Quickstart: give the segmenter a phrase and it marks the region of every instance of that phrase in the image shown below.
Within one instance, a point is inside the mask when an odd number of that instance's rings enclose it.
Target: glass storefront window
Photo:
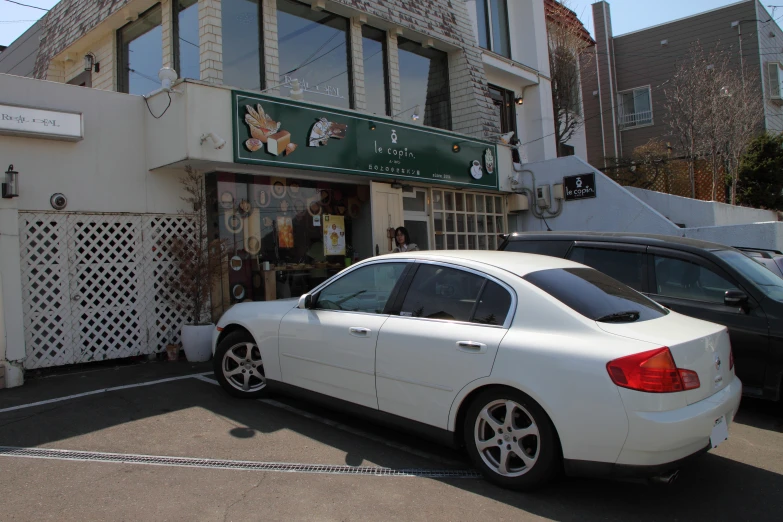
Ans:
[[[162,17],[161,6],[159,4],[140,15],[136,21],[130,23],[119,29],[117,34],[119,55],[118,82],[120,92],[138,95],[147,94],[159,88],[161,83],[157,75],[163,64],[162,35],[161,23]]]
[[[507,228],[506,219],[502,197],[438,189],[432,191],[433,205],[433,227],[435,239],[434,249],[496,249],[499,244],[498,235],[506,232]],[[445,208],[446,212],[440,211]]]
[[[371,244],[370,199],[355,185],[338,184],[295,179],[225,173],[207,175],[207,185],[211,198],[215,201],[208,216],[210,238],[224,240],[227,252],[227,263],[222,286],[222,302],[258,301],[300,296],[346,267],[346,256],[351,261],[352,247]],[[323,226],[332,223],[331,234],[325,234]],[[270,270],[264,271],[264,262],[269,262]]]
[[[352,108],[350,78],[350,69],[348,39],[348,19],[325,11],[313,11],[311,7],[292,0],[277,0],[278,24],[279,67],[281,82],[297,78],[304,91],[304,100],[346,108]]]
[[[174,41],[176,61],[174,67],[180,78],[200,79],[199,25],[198,14],[198,0],[177,0],[172,4],[175,9],[173,19],[175,24],[174,31],[175,37]]]
[[[362,45],[365,91],[367,112],[378,115],[389,115],[388,79],[386,33],[380,30],[363,24],[362,29]]]
[[[261,44],[259,38],[261,23],[259,0],[223,0],[221,5],[223,54],[223,83],[229,86],[256,90],[261,89],[263,85]]]
[[[399,115],[404,117],[406,121],[444,129],[451,129],[451,122],[448,61],[448,55],[444,52],[430,48],[424,48],[418,43],[399,37],[398,42],[398,56],[400,76],[400,91],[402,111]]]

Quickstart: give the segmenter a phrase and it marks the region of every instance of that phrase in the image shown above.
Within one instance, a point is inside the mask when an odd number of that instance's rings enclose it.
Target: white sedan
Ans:
[[[238,397],[257,397],[272,391],[294,392],[464,447],[488,479],[504,487],[523,489],[543,484],[563,469],[570,475],[645,476],[670,482],[684,461],[723,442],[740,403],[741,384],[735,375],[727,328],[676,314],[666,309],[619,282],[583,265],[551,257],[490,251],[445,251],[396,254],[372,258],[348,268],[297,300],[237,304],[219,320],[213,340],[215,374],[225,390]]]

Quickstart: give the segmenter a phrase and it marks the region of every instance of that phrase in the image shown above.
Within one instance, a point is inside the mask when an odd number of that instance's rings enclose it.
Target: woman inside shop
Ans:
[[[409,233],[405,227],[398,227],[395,231],[396,245],[394,249],[393,248],[393,253],[405,252],[418,251],[419,249],[415,243],[411,243]]]

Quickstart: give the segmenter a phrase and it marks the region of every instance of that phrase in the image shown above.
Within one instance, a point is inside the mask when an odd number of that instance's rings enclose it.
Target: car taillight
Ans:
[[[671,353],[668,347],[661,348],[624,357],[611,361],[606,366],[611,379],[618,386],[634,390],[653,393],[668,393],[684,391],[699,388],[700,384],[698,374],[690,370],[678,369],[675,364]]]
[[[733,353],[733,349],[730,349],[729,370],[730,368],[730,370],[734,368],[734,362]]]

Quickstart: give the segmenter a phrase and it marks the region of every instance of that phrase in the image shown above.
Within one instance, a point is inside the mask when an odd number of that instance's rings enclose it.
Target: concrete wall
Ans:
[[[49,199],[53,193],[62,192],[68,199],[68,210],[90,212],[171,213],[180,208],[178,177],[165,172],[148,172],[146,165],[145,120],[151,117],[141,97],[4,75],[0,75],[0,102],[83,113],[85,139],[78,142],[68,142],[5,136],[0,139],[0,156],[5,164],[13,163],[19,172],[19,210],[51,210]]]
[[[689,228],[745,224],[773,221],[777,221],[777,212],[732,205],[709,201],[701,201],[633,187],[625,187],[633,194],[668,218],[675,223],[684,225]]]
[[[546,217],[549,227],[555,231],[623,231],[677,235],[681,235],[681,230],[657,211],[576,156],[524,165],[525,172],[515,174],[525,188],[533,188],[533,174],[536,186],[562,183],[565,176],[595,172],[597,198],[563,202],[563,212],[557,217]],[[547,227],[543,220],[536,218],[529,210],[520,214],[516,221],[517,231],[546,231]],[[558,203],[553,201],[553,210],[557,210]],[[509,226],[513,229],[513,219]]]
[[[727,226],[703,227],[683,230],[686,237],[716,242],[730,246],[773,249],[783,251],[783,222],[768,222],[761,223]]]

